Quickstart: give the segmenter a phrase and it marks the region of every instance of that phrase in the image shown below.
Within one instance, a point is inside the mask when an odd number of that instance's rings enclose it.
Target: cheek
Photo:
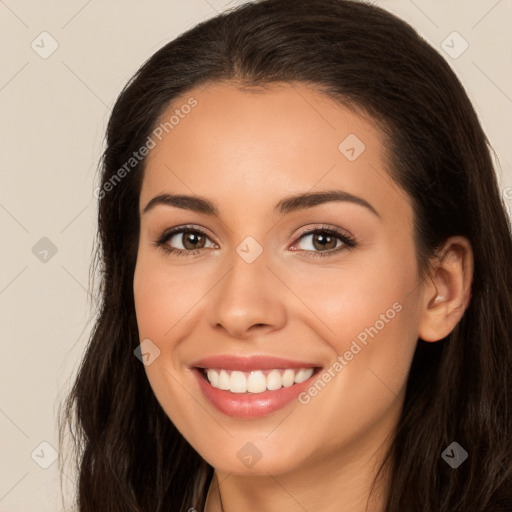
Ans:
[[[197,282],[197,280],[191,279],[188,271],[174,268],[169,270],[161,259],[141,251],[138,258],[133,283],[135,306],[140,341],[149,338],[160,350],[160,355],[153,363],[145,367],[147,378],[157,400],[167,415],[178,429],[183,432],[190,432],[190,419],[198,412],[194,410],[194,401],[183,399],[183,386],[178,383],[177,366],[173,362],[176,358],[175,350],[177,342],[175,334],[181,327],[181,323],[197,301],[200,293],[196,286],[185,286],[188,281]]]
[[[379,396],[384,409],[400,392],[405,384],[417,341],[421,299],[416,262],[413,257],[399,259],[392,250],[374,259],[362,261],[349,270],[341,267],[339,271],[330,270],[324,277],[317,275],[316,286],[298,291],[306,304],[314,305],[316,320],[310,325],[318,332],[326,333],[322,339],[332,347],[332,373],[342,378],[334,378],[332,400],[338,401],[340,396],[354,405],[353,414],[359,415],[364,413],[363,403],[370,404],[376,402],[372,399]],[[374,412],[365,411],[371,415],[379,412],[377,406]],[[336,360],[341,363],[333,369]]]
[[[204,279],[195,278],[194,272],[190,267],[176,268],[168,268],[161,259],[141,254],[136,266],[133,285],[135,306],[140,338],[148,338],[157,340],[165,338],[179,321],[184,318],[207,291],[204,287]]]
[[[409,280],[405,272],[402,276],[402,281],[389,278],[389,286],[378,286],[379,294],[374,290],[378,283],[374,281],[372,288],[353,291],[352,295],[337,302],[337,316],[333,314],[329,324],[336,333],[324,338],[333,350],[332,362],[319,377],[324,383],[315,380],[301,397],[301,402],[315,426],[325,432],[326,440],[323,448],[327,453],[335,446],[342,445],[374,431],[380,424],[389,422],[389,429],[397,418],[417,340],[417,324],[419,317],[418,301],[419,295],[416,289],[408,286],[414,281],[412,273]],[[328,309],[330,304],[326,301],[322,304]]]
[[[415,322],[417,322],[418,286],[416,262],[413,258],[398,257],[395,251],[385,248],[379,251],[371,251],[353,258],[344,263],[315,269],[313,279],[311,270],[302,274],[292,275],[296,269],[287,270],[283,268],[281,273],[289,272],[285,281],[292,283],[294,291],[301,299],[303,304],[309,305],[315,316],[309,315],[310,319],[303,318],[315,330],[322,333],[334,350],[339,354],[349,349],[352,341],[358,339],[362,344],[371,339],[389,336],[391,344],[405,338],[399,334],[404,329],[414,336]]]

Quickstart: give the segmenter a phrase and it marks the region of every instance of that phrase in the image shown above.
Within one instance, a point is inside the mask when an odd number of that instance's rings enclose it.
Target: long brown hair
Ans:
[[[422,274],[428,274],[428,260],[447,237],[458,234],[468,238],[473,247],[475,267],[471,301],[459,324],[445,339],[433,344],[419,340],[410,372],[403,410],[385,466],[392,469],[386,512],[485,512],[497,502],[498,491],[510,483],[512,444],[511,378],[512,366],[512,244],[510,226],[498,188],[488,142],[463,87],[444,59],[404,22],[379,7],[350,0],[269,0],[249,3],[197,25],[160,49],[142,66],[117,98],[107,129],[107,145],[103,156],[98,220],[100,289],[101,306],[79,373],[62,411],[61,432],[68,426],[74,437],[79,478],[77,495],[80,512],[184,512],[193,506],[201,511],[213,470],[181,435],[159,405],[149,385],[144,369],[132,352],[139,345],[132,286],[139,232],[138,202],[144,158],[112,186],[115,174],[145,142],[170,102],[194,87],[227,80],[246,88],[284,81],[311,84],[345,105],[373,117],[387,140],[389,174],[413,201],[415,221],[415,244]],[[440,455],[455,440],[469,453],[468,459],[455,470]],[[199,480],[202,492],[198,502],[194,502],[194,485]]]

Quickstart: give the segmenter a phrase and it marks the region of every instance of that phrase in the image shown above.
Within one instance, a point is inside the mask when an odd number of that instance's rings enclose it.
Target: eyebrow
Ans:
[[[289,213],[295,211],[314,207],[318,205],[330,202],[347,202],[359,205],[366,208],[380,218],[381,216],[372,205],[363,199],[341,190],[330,190],[321,192],[307,193],[303,193],[286,197],[277,203],[273,211],[274,216],[281,216]],[[171,206],[204,214],[211,216],[220,217],[219,210],[214,203],[200,196],[161,194],[151,199],[144,208],[143,215],[158,205],[164,205]]]

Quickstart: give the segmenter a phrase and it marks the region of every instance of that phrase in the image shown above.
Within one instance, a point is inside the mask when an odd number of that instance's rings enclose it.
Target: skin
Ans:
[[[215,470],[206,505],[206,512],[227,511],[365,511],[371,484],[401,410],[410,365],[418,337],[433,342],[445,337],[456,325],[469,301],[473,262],[470,244],[462,237],[449,238],[432,264],[431,278],[420,280],[413,237],[413,213],[409,199],[385,171],[385,145],[381,134],[370,119],[357,114],[314,89],[300,84],[279,84],[262,91],[240,90],[230,82],[192,90],[168,107],[167,118],[192,95],[199,104],[149,152],[140,195],[140,239],[133,285],[140,339],[149,338],[162,351],[154,363],[145,367],[149,382],[165,412],[187,440]],[[294,401],[280,410],[258,419],[235,419],[218,411],[204,398],[189,367],[195,360],[216,354],[268,355],[312,362],[325,369],[332,366],[337,354],[344,354],[358,334],[374,324],[396,302],[403,307],[307,405]],[[366,200],[378,213],[353,202],[329,202],[278,216],[271,214],[276,203],[289,195],[339,189]],[[154,244],[166,229],[190,224],[205,231],[208,238],[196,243],[196,255],[177,256]],[[197,195],[214,202],[220,213],[219,218],[169,205],[157,205],[143,213],[150,199],[164,193]],[[300,233],[323,225],[354,236],[357,245],[323,257],[307,258],[308,254],[332,251],[345,244],[337,238],[324,250],[311,234],[299,239]],[[248,235],[255,239],[264,252],[250,265],[235,250]],[[365,144],[365,150],[352,162],[337,147],[351,133]],[[248,469],[236,454],[249,441],[262,453],[259,461]],[[370,502],[370,511],[382,511],[388,483],[385,477]],[[175,236],[167,244],[184,250],[183,233]]]

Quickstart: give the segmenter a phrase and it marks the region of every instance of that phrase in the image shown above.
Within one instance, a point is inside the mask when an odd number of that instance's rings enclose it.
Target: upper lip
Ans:
[[[195,362],[190,366],[200,368],[207,368],[214,369],[216,368],[237,371],[247,371],[285,368],[316,368],[321,366],[315,363],[291,360],[287,359],[261,355],[255,356],[243,357],[231,355],[217,355],[204,358]]]

